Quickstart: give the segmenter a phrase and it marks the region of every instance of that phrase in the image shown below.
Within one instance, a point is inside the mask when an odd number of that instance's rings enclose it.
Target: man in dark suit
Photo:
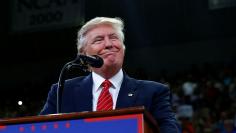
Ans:
[[[161,133],[178,133],[179,131],[175,116],[172,110],[170,100],[170,91],[168,87],[162,84],[152,81],[138,80],[131,78],[123,72],[122,68],[125,52],[123,27],[123,22],[117,18],[97,17],[87,22],[80,30],[78,34],[78,41],[77,46],[78,50],[78,54],[91,55],[99,55],[104,61],[103,67],[99,68],[90,67],[91,73],[87,76],[74,78],[66,81],[63,93],[62,104],[62,112],[67,113],[71,112],[94,111],[99,111],[130,107],[139,106],[144,106],[154,117],[157,121],[159,125]],[[47,101],[40,114],[43,115],[56,113],[57,84],[53,84],[48,96]]]

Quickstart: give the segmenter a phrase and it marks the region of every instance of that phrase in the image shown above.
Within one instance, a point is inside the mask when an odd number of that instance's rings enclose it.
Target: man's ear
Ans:
[[[87,53],[87,49],[86,44],[82,47],[81,52],[82,54],[87,55],[89,55]]]
[[[81,48],[79,53],[85,55],[86,55],[86,52],[84,51],[86,51],[84,47]]]
[[[88,55],[87,54],[84,50],[83,53],[84,55]]]

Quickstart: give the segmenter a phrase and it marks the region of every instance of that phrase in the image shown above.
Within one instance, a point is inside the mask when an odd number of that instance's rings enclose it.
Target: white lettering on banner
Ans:
[[[53,7],[53,6],[60,7],[68,5],[68,4],[73,5],[79,3],[79,1],[77,0],[18,0],[17,7],[17,9],[20,13],[23,9],[30,10],[36,10],[49,9]]]
[[[13,32],[31,30],[40,30],[47,29],[68,27],[77,26],[83,23],[84,19],[84,5],[83,0],[11,0],[13,1],[11,7],[12,5],[11,31]]]
[[[54,11],[56,12],[50,12],[35,14],[30,15],[29,18],[30,16],[29,21],[29,25],[35,25],[48,24],[54,22],[58,22],[62,21],[63,17],[63,12],[59,11]]]

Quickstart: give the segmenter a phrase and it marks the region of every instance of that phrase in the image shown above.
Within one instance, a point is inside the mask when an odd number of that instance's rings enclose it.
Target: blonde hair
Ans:
[[[119,39],[122,41],[124,49],[125,49],[124,40],[124,34],[123,29],[124,31],[124,26],[123,21],[119,18],[115,18],[101,17],[97,17],[93,19],[92,19],[89,21],[84,25],[82,27],[79,31],[78,34],[77,42],[77,46],[78,54],[82,53],[83,52],[83,48],[86,44],[87,43],[86,36],[87,32],[96,27],[100,25],[111,25],[113,27],[117,34]]]

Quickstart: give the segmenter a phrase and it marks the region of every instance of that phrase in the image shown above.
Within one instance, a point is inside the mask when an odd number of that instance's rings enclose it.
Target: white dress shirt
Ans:
[[[116,103],[118,96],[119,92],[123,79],[123,72],[121,68],[118,73],[112,77],[113,78],[108,79],[112,84],[112,85],[109,89],[109,91],[112,97],[113,101],[113,109],[117,108],[116,107]],[[102,90],[102,86],[101,85],[105,79],[101,76],[94,72],[92,72],[93,86],[92,90],[93,100],[93,111],[96,111],[97,104],[99,96]]]

